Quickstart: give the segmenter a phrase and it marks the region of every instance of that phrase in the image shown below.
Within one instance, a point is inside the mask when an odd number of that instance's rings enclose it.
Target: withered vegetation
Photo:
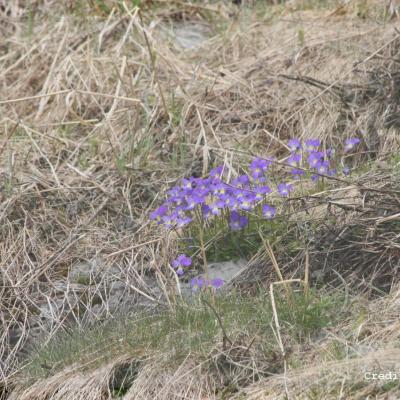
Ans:
[[[400,35],[395,1],[319,1],[307,0],[246,2],[218,1],[71,1],[39,0],[0,3],[0,176],[0,392],[12,399],[108,399],[115,395],[109,387],[118,371],[134,366],[134,378],[125,391],[125,399],[220,398],[252,399],[301,398],[355,398],[400,396],[399,382],[366,382],[361,374],[364,369],[395,369],[399,361],[399,338],[400,192]],[[204,174],[218,162],[234,170],[251,155],[285,155],[289,138],[320,138],[327,147],[336,146],[352,135],[362,138],[362,149],[350,160],[359,169],[349,178],[328,181],[321,190],[289,201],[287,236],[278,237],[273,246],[276,259],[288,278],[299,278],[304,272],[305,259],[309,259],[311,283],[347,291],[355,305],[336,326],[325,327],[322,338],[289,347],[300,361],[285,366],[281,353],[270,353],[266,373],[259,373],[251,335],[237,333],[227,349],[218,337],[205,370],[191,354],[172,369],[165,352],[136,364],[136,358],[118,353],[117,357],[82,373],[80,363],[66,366],[28,385],[19,375],[34,341],[46,342],[63,330],[66,324],[94,323],[99,318],[90,307],[100,301],[107,319],[107,292],[103,291],[105,276],[88,285],[69,283],[68,272],[72,265],[85,260],[101,259],[106,269],[118,267],[118,276],[132,287],[131,295],[171,307],[177,283],[167,265],[177,246],[177,236],[160,231],[148,221],[148,213],[160,203],[163,190],[184,176]],[[267,288],[276,279],[269,256],[262,247],[231,285],[244,293],[254,293],[255,287]],[[206,39],[194,48],[183,48],[176,39],[176,26],[199,25]],[[286,250],[289,242],[308,236],[309,247]],[[226,382],[227,368],[245,378]],[[161,286],[161,296],[147,281],[154,275]],[[43,305],[54,311],[42,320]]]

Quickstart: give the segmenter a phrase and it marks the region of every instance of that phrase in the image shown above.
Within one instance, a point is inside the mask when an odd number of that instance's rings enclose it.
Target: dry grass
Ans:
[[[112,399],[112,387],[119,370],[132,363],[136,370],[134,379],[124,392],[126,399],[144,399],[153,398],[162,399],[177,398],[200,399],[204,398],[261,399],[293,398],[300,399],[329,399],[338,398],[364,399],[369,395],[378,398],[397,398],[399,391],[399,381],[367,381],[364,377],[366,372],[398,373],[399,363],[399,339],[398,319],[400,291],[396,287],[390,295],[370,302],[364,297],[351,295],[336,312],[337,323],[324,327],[312,341],[306,340],[296,343],[285,324],[282,335],[288,366],[286,374],[283,367],[284,359],[280,356],[275,343],[276,352],[270,351],[269,358],[265,358],[261,347],[262,335],[252,330],[245,332],[246,326],[240,326],[241,318],[237,319],[237,332],[228,331],[233,344],[224,347],[220,337],[214,339],[211,351],[201,359],[196,349],[178,362],[174,361],[176,349],[170,348],[163,352],[150,350],[139,362],[137,357],[129,356],[129,346],[125,356],[115,356],[111,362],[96,363],[96,356],[86,364],[80,360],[75,364],[55,371],[29,385],[19,385],[9,398],[14,399],[42,398],[47,399]],[[279,314],[282,324],[283,315],[281,307]],[[127,337],[121,332],[121,339]]]
[[[88,306],[101,294],[101,282],[89,288],[68,286],[67,274],[70,266],[78,261],[101,257],[107,266],[118,266],[123,279],[152,298],[156,297],[145,284],[145,274],[156,273],[160,281],[170,282],[159,301],[165,301],[174,285],[166,265],[176,245],[175,238],[158,231],[148,223],[147,214],[159,201],[161,190],[182,176],[203,173],[218,160],[238,169],[237,161],[253,153],[282,155],[286,150],[283,142],[292,136],[321,138],[328,147],[356,134],[365,138],[360,160],[374,159],[385,160],[400,148],[398,115],[400,82],[398,71],[400,42],[395,11],[385,16],[385,6],[379,1],[326,2],[327,6],[313,10],[312,1],[293,1],[271,8],[241,9],[230,3],[148,2],[141,15],[128,1],[122,9],[114,2],[90,2],[93,14],[87,18],[82,3],[42,0],[23,6],[21,2],[13,2],[6,10],[0,7],[0,33],[4,38],[0,46],[0,314],[2,329],[0,339],[0,381],[9,382],[18,368],[17,355],[34,334],[53,336],[67,321],[80,323],[82,317],[96,319]],[[181,21],[194,21],[209,28],[211,38],[196,49],[183,50],[168,35],[171,25]],[[65,389],[76,387],[76,393],[70,396],[57,389],[52,398],[91,398],[81,387],[99,390],[97,398],[107,398],[102,385],[115,366],[112,362],[104,371],[66,384]],[[212,383],[200,390],[197,376],[192,373],[178,389],[185,398],[212,397]],[[46,398],[36,390],[46,390],[46,397],[66,376],[60,375],[45,389],[39,384],[21,398]],[[148,398],[145,375],[136,380],[134,398]],[[44,304],[54,304],[50,326],[44,326],[40,314]],[[168,376],[159,374],[163,394],[175,389]],[[398,235],[389,236],[385,241],[398,250]],[[250,388],[249,398],[263,398],[259,388]],[[398,206],[398,194],[387,196]],[[398,262],[398,253],[392,252],[392,265]],[[379,261],[381,247],[372,249]],[[109,7],[107,12],[100,5],[104,3]]]
[[[328,335],[319,342],[315,342],[312,349],[300,354],[302,366],[287,373],[272,377],[248,387],[232,398],[237,399],[243,398],[256,400],[261,399],[284,399],[289,392],[289,398],[298,399],[334,399],[338,398],[355,399],[375,398],[380,399],[395,399],[399,397],[399,383],[397,378],[393,380],[365,380],[365,374],[369,372],[398,374],[400,364],[399,335],[398,325],[399,299],[400,292],[397,288],[390,296],[365,304],[365,309],[361,308],[358,318],[350,317],[348,322],[330,331]],[[338,351],[343,353],[338,356]]]

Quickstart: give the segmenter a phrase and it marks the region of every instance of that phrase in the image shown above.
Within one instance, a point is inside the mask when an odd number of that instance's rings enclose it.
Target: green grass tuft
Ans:
[[[216,347],[222,349],[223,331],[233,344],[243,337],[255,338],[255,345],[265,359],[279,352],[278,343],[274,340],[273,323],[273,316],[270,298],[267,292],[260,290],[254,297],[247,297],[236,293],[224,294],[217,296],[205,293],[186,301],[179,301],[172,310],[161,310],[154,314],[144,314],[121,318],[84,329],[72,328],[56,336],[52,341],[33,352],[23,373],[26,377],[34,380],[46,377],[69,366],[76,365],[83,369],[93,369],[121,355],[128,355],[140,361],[158,354],[168,354],[169,366],[178,365],[190,354],[201,362],[207,360],[211,351]],[[288,303],[278,289],[276,296],[277,311],[283,335],[289,337],[291,345],[308,339],[333,323],[338,315],[337,311],[342,305],[342,300],[336,295],[313,291],[306,296],[301,292],[293,294],[294,307]]]

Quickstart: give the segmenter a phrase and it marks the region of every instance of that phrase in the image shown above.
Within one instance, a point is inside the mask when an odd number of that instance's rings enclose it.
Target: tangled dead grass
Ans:
[[[291,206],[287,214],[292,224],[291,232],[276,239],[273,247],[287,249],[290,241],[298,242],[304,237],[308,238],[308,248],[297,251],[295,256],[291,253],[278,250],[277,263],[286,276],[299,279],[305,274],[305,267],[308,263],[311,282],[317,285],[325,284],[339,286],[343,284],[374,296],[389,292],[399,277],[400,258],[399,245],[400,170],[398,162],[396,167],[385,165],[371,168],[366,172],[358,176],[356,185],[337,187],[328,187],[317,193],[291,198]],[[274,281],[278,279],[270,256],[262,247],[249,263],[245,271],[231,282],[230,286],[244,290],[251,289],[261,282],[267,287]]]
[[[166,264],[175,241],[148,225],[147,213],[160,199],[160,190],[184,175],[204,173],[217,159],[236,169],[243,152],[280,155],[286,150],[284,141],[291,137],[320,137],[329,147],[356,133],[364,139],[364,153],[358,157],[384,160],[399,149],[398,116],[400,79],[397,72],[400,43],[395,21],[383,20],[385,9],[380,2],[368,1],[361,12],[356,1],[317,10],[306,10],[302,2],[289,2],[287,6],[249,12],[228,3],[199,5],[182,2],[162,3],[139,14],[137,9],[110,7],[109,14],[95,8],[97,15],[86,18],[74,1],[66,6],[50,0],[34,2],[31,8],[16,4],[2,10],[0,30],[5,38],[0,46],[0,203],[0,315],[2,327],[0,342],[0,369],[2,381],[7,382],[18,367],[17,355],[34,330],[44,325],[39,317],[41,305],[59,300],[65,304],[62,313],[54,312],[49,336],[57,332],[67,319],[81,320],[76,309],[82,303],[86,306],[97,293],[96,287],[69,295],[67,271],[75,262],[100,256],[110,265],[119,265],[130,283],[151,296],[143,282],[144,275],[156,271],[162,280],[168,280],[167,273],[158,267]],[[210,38],[197,48],[184,50],[165,32],[183,21],[201,23],[210,29]],[[386,239],[386,244],[371,251],[378,262],[390,241],[391,268],[398,260],[398,235]],[[390,197],[393,206],[398,205],[398,195]]]
[[[313,351],[308,353],[312,358],[308,360],[306,352],[304,362],[305,366],[291,371],[286,374],[281,374],[249,386],[231,398],[236,399],[244,398],[253,400],[263,399],[285,399],[288,393],[290,398],[303,399],[331,399],[335,398],[358,399],[372,398],[383,399],[394,399],[399,397],[399,389],[397,379],[388,380],[365,379],[366,373],[369,378],[372,372],[398,374],[400,355],[398,346],[399,334],[398,326],[399,296],[400,292],[397,288],[391,295],[371,302],[364,318],[356,320],[350,318],[348,322],[333,331],[319,343],[315,343]],[[334,343],[341,343],[345,348],[345,355],[339,360],[337,356],[331,357],[335,347]]]

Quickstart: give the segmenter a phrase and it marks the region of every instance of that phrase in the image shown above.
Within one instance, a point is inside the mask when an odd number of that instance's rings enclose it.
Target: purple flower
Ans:
[[[234,186],[236,186],[243,185],[241,186],[246,187],[250,184],[250,180],[248,175],[242,175],[233,181],[235,182]]]
[[[258,186],[253,189],[255,193],[255,200],[258,201],[263,199],[265,195],[270,194],[272,191],[269,186],[265,185],[266,186]]]
[[[178,205],[182,205],[184,202],[184,196],[188,194],[189,193],[180,193],[176,195],[170,197],[170,202],[178,206]]]
[[[251,163],[249,167],[250,171],[251,169],[251,174],[253,178],[257,178],[262,177],[265,171],[267,171],[268,167],[271,163],[271,162],[265,159],[257,158],[255,158]]]
[[[237,211],[232,211],[230,216],[230,220],[229,225],[232,231],[240,230],[248,225],[248,218],[239,214]]]
[[[196,206],[196,205],[200,203],[199,198],[198,198],[194,196],[190,196],[186,198],[186,202],[187,204],[185,208],[187,210],[193,210]]]
[[[192,181],[184,178],[185,179],[182,179],[181,183],[181,187],[184,189],[192,189]]]
[[[193,278],[191,281],[191,286],[192,290],[197,290],[202,288],[205,284],[204,280],[201,278]]]
[[[211,170],[209,176],[213,178],[218,177],[220,177],[223,171],[223,165],[220,165],[215,168]]]
[[[337,174],[337,170],[335,169],[330,169],[329,171],[328,169],[327,175],[330,176],[335,176]]]
[[[195,178],[195,184],[196,190],[200,192],[205,194],[209,192],[210,179]]]
[[[344,167],[343,170],[342,169],[344,175],[346,176],[350,175],[351,171],[352,170],[348,167]]]
[[[276,209],[273,207],[269,205],[265,204],[262,208],[262,213],[264,217],[264,218],[268,219],[272,219],[275,215],[276,213]]]
[[[208,219],[211,215],[211,210],[209,206],[205,204],[203,204],[202,207],[202,214],[204,219]]]
[[[177,218],[176,219],[176,224],[177,228],[181,228],[189,224],[192,220],[192,218],[188,217],[179,217]]]
[[[312,181],[312,182],[316,183],[319,179],[319,176],[314,174],[315,175],[311,175],[311,177],[310,177]]]
[[[345,141],[345,146],[344,148],[345,152],[352,150],[359,142],[360,144],[360,139],[356,138],[350,138]]]
[[[226,194],[229,189],[230,189],[229,186],[222,182],[215,185],[214,184],[213,193],[216,195],[222,195]]]
[[[299,140],[295,138],[292,138],[294,139],[289,140],[288,145],[291,151],[294,152],[301,149],[301,144]]]
[[[335,153],[335,149],[331,148],[328,148],[326,152],[326,154],[327,158],[331,158],[334,157]]]
[[[289,184],[284,183],[280,183],[278,186],[278,191],[281,196],[285,197],[289,196],[289,192],[293,189],[291,185]]]
[[[306,150],[310,152],[313,151],[317,150],[317,149],[320,145],[320,140],[316,139],[310,139],[305,141],[306,149]]]
[[[288,158],[287,162],[290,166],[294,167],[298,166],[301,160],[301,154],[293,154]]]
[[[316,167],[318,173],[322,174],[326,174],[328,172],[329,166],[329,161],[322,161],[321,163],[320,161]]]
[[[293,174],[294,179],[299,179],[301,175],[302,176],[305,175],[305,171],[300,169],[294,168],[291,171],[292,176]]]
[[[164,216],[168,211],[168,207],[164,205],[161,206],[150,214],[150,218],[151,220],[155,220],[159,223],[161,223],[162,216]]]
[[[192,263],[192,261],[190,257],[183,254],[179,256],[178,257],[178,258],[183,266],[187,267],[191,265]]]
[[[319,163],[323,161],[324,154],[322,152],[312,151],[308,158],[309,167],[314,168],[318,167]]]
[[[171,215],[164,215],[162,218],[163,223],[167,228],[171,228],[175,225],[176,221],[174,217]]]
[[[240,203],[245,196],[246,196],[247,192],[243,190],[239,189],[235,189],[233,193],[234,197],[235,195],[236,202]]]
[[[175,269],[178,266],[188,267],[189,266],[192,264],[192,261],[190,257],[184,254],[180,254],[176,259],[172,261],[172,265]]]
[[[212,215],[220,215],[221,213],[220,207],[219,207],[217,203],[213,203],[208,207],[210,207],[210,211]]]
[[[251,193],[247,193],[242,197],[241,195],[240,200],[238,197],[239,203],[239,208],[246,211],[252,210],[254,207],[254,203],[256,196],[255,194]]]
[[[179,275],[180,276],[184,274],[184,267],[189,267],[192,263],[192,259],[184,254],[180,254],[175,260],[173,260],[171,264],[172,266],[175,270],[178,276]]]
[[[216,215],[220,215],[222,207],[223,208],[224,208],[225,204],[223,200],[217,199],[219,200],[214,201],[213,203],[209,205],[210,211],[211,209],[211,214]]]
[[[224,280],[221,278],[216,278],[211,280],[211,286],[216,289],[218,289],[222,287],[224,283]]]
[[[265,176],[259,176],[261,177],[253,178],[253,184],[258,185],[260,185],[268,180],[266,178]]]
[[[218,289],[222,287],[224,283],[224,280],[220,278],[215,278],[211,280],[205,280],[202,278],[193,278],[191,281],[191,289],[195,291],[204,287],[208,287],[211,286],[215,289]]]
[[[226,206],[232,210],[234,210],[236,209],[238,205],[236,200],[235,197],[229,195],[228,194],[224,200],[226,205]]]

